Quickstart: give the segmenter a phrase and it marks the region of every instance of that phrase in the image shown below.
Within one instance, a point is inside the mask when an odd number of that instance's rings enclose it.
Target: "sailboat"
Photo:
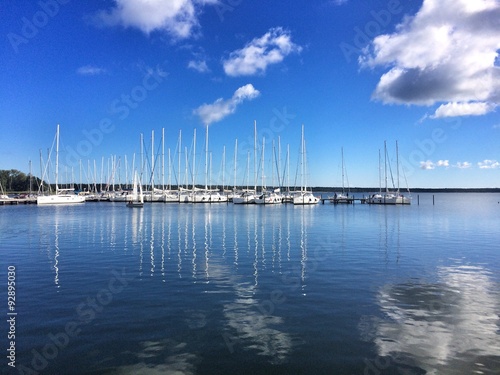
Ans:
[[[74,193],[74,189],[60,189],[58,186],[58,171],[59,165],[58,161],[59,157],[59,125],[58,123],[56,134],[56,156],[55,179],[55,183],[56,195],[39,195],[37,198],[37,204],[40,205],[64,204],[68,204],[85,203],[85,197],[78,195]]]
[[[144,197],[142,189],[142,184],[139,180],[136,171],[134,175],[133,185],[133,189],[132,194],[128,196],[127,206],[130,207],[143,207],[144,203]]]
[[[250,189],[248,183],[249,185],[250,153],[247,154],[247,188],[241,191],[240,191],[238,195],[234,195],[232,200],[234,204],[255,204],[257,186],[257,134],[256,121],[254,121],[254,189]]]
[[[304,131],[304,127],[302,124],[301,141],[301,190],[294,193],[293,200],[293,205],[304,205],[317,204],[320,199],[313,195],[311,191],[307,191],[306,176],[306,165],[305,148]]]
[[[353,197],[349,197],[349,194],[345,192],[345,185],[344,181],[345,171],[344,159],[343,146],[341,149],[342,171],[342,192],[340,193],[335,193],[334,197],[329,197],[330,201],[335,204],[349,204],[354,202]]]
[[[262,142],[262,153],[261,164],[262,182],[261,195],[257,194],[255,198],[255,204],[277,204],[282,203],[282,199],[279,188],[273,189],[267,189],[265,184],[264,161],[265,137]]]
[[[381,172],[381,161],[380,148],[379,151],[379,192],[368,197],[367,201],[365,201],[369,204],[380,204],[382,203],[384,198],[382,194]]]
[[[398,144],[396,140],[397,176],[397,189],[395,192],[388,189],[387,182],[388,177],[387,172],[387,151],[386,142],[384,142],[384,151],[385,185],[385,193],[382,193],[381,189],[380,178],[380,154],[379,157],[379,178],[380,190],[379,194],[374,194],[368,198],[367,203],[371,204],[392,205],[400,204],[405,205],[411,205],[411,197],[407,197],[401,194],[399,184],[399,157]],[[392,170],[391,172],[391,180],[392,178]]]

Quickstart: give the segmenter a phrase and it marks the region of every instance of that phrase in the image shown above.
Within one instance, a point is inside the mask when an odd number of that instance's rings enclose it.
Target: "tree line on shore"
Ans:
[[[9,170],[0,170],[0,186],[5,193],[18,192],[37,192],[42,183],[41,179],[35,176],[27,174],[15,169]],[[500,188],[411,188],[411,192],[494,192],[500,192]],[[353,187],[349,188],[350,193],[356,193],[373,191],[377,191],[379,188]],[[340,188],[336,187],[313,187],[312,190],[316,192],[332,192],[339,191]],[[44,183],[44,188],[47,188],[48,184]],[[114,191],[113,186],[107,187]],[[75,188],[79,186],[74,183]],[[81,190],[86,190],[84,186]],[[119,186],[120,185],[116,185],[115,188]]]
[[[9,170],[0,170],[0,185],[5,192],[29,192],[30,190],[36,192],[41,183],[42,183],[40,179],[34,176],[31,176],[20,171],[15,169]]]

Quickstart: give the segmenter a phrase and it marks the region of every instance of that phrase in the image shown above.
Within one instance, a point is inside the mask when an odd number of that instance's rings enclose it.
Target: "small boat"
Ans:
[[[234,195],[232,200],[233,204],[254,204],[255,202],[256,194],[255,196],[254,190],[248,190],[248,189],[243,191],[239,194],[238,195]]]
[[[294,193],[293,196],[293,205],[308,205],[317,204],[321,199],[313,195],[312,191],[307,191],[306,176],[306,165],[305,148],[304,131],[304,127],[302,124],[301,143],[301,190]]]
[[[59,158],[59,125],[58,123],[56,134],[56,156],[55,179],[55,183],[56,195],[38,195],[37,200],[37,205],[67,204],[85,203],[85,197],[82,195],[76,195],[74,189],[60,189],[58,186],[58,180]]]
[[[138,180],[137,173],[135,173],[134,178],[133,186],[133,190],[132,194],[128,196],[129,198],[127,202],[127,206],[132,208],[137,207],[143,207],[144,205],[144,197],[142,189],[142,183]]]
[[[354,198],[351,196],[350,198],[348,192],[346,193],[345,189],[344,178],[345,172],[343,148],[341,148],[342,164],[342,192],[340,193],[335,193],[333,197],[329,197],[329,199],[332,203],[337,204],[351,204],[354,202]]]
[[[279,204],[283,203],[283,197],[280,192],[280,188],[278,188],[272,191],[266,191],[264,192],[259,196],[255,198],[255,203],[258,204]]]
[[[381,175],[381,163],[380,150],[379,153],[379,193],[373,194],[367,199],[367,204],[390,205],[411,205],[411,198],[404,195],[400,192],[399,181],[399,157],[398,144],[396,141],[397,173],[397,189],[395,192],[388,189],[387,182],[388,177],[387,168],[387,149],[386,142],[384,142],[384,152],[385,186],[385,193],[382,192]],[[391,173],[391,179],[392,177],[392,171]]]

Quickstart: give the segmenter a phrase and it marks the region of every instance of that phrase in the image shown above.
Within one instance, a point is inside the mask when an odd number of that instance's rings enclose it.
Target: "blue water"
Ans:
[[[0,231],[2,303],[2,351],[7,353],[7,266],[16,267],[16,368],[9,367],[4,355],[0,364],[1,373],[82,374],[500,374],[500,194],[455,194],[447,193],[434,195],[420,194],[420,206],[414,194],[413,206],[397,207],[321,204],[314,207],[169,204],[147,204],[141,210],[116,203],[93,203],[62,207],[0,206]]]

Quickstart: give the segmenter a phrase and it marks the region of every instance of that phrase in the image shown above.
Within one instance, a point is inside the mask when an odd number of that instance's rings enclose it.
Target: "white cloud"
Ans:
[[[90,65],[84,65],[86,66],[79,67],[76,72],[80,75],[97,75],[101,74],[106,73],[106,70],[102,68]]]
[[[473,165],[469,162],[465,161],[466,162],[458,162],[454,165],[458,168],[461,169],[467,169],[471,167]]]
[[[436,168],[437,167],[441,167],[448,168],[449,166],[449,160],[438,160],[438,161],[434,163],[433,161],[429,160],[425,161],[421,161],[420,164],[420,168],[424,170],[432,170]]]
[[[493,160],[486,159],[481,162],[478,162],[477,164],[480,169],[496,169],[500,167],[500,162]]]
[[[493,111],[496,106],[491,103],[479,102],[475,102],[461,103],[453,102],[451,103],[443,104],[438,107],[433,115],[429,117],[434,118],[438,118],[460,116],[483,115],[492,111]]]
[[[300,53],[302,48],[292,42],[290,32],[286,31],[280,27],[270,29],[263,37],[253,39],[243,48],[230,53],[229,58],[223,61],[224,70],[227,75],[232,76],[254,75],[255,74],[264,73],[269,65],[279,63],[283,61],[285,57],[292,53]]]
[[[124,27],[129,27],[136,28],[147,34],[156,31],[167,31],[174,39],[182,39],[189,38],[193,32],[199,25],[197,16],[201,6],[207,4],[215,4],[218,0],[114,0],[115,5],[112,9],[99,11],[95,16],[95,20],[99,25],[108,26],[113,26],[120,25]]]
[[[500,68],[496,63],[500,46],[500,2],[496,0],[424,0],[422,7],[415,16],[405,18],[393,34],[386,34],[376,37],[360,58],[360,64],[365,67],[387,66],[390,70],[382,75],[372,98],[388,103],[427,105],[438,103],[449,103],[439,108],[432,118],[451,116],[480,115],[493,111],[500,102]]]
[[[420,164],[420,168],[424,170],[430,170],[435,169],[435,165],[432,161],[428,160],[426,161],[421,161]]]
[[[188,68],[192,69],[200,73],[206,73],[210,71],[207,64],[205,60],[190,60],[188,64]]]
[[[219,121],[236,111],[237,106],[246,100],[252,100],[259,96],[260,92],[254,88],[253,84],[248,84],[237,89],[231,98],[226,100],[222,98],[217,99],[213,104],[204,104],[194,110],[193,113],[198,116],[206,126]]]

